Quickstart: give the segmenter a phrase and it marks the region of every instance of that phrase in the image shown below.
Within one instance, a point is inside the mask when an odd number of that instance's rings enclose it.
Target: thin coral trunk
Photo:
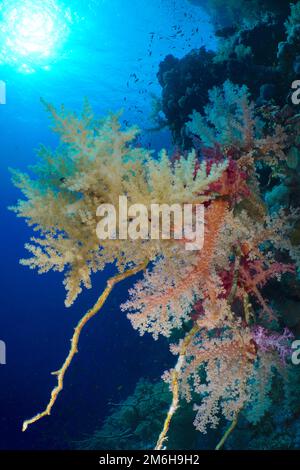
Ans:
[[[236,417],[232,422],[228,429],[226,431],[219,443],[216,447],[215,451],[216,450],[221,450],[224,445],[226,441],[230,435],[234,430],[237,425],[238,421],[238,417]]]
[[[165,420],[163,429],[160,435],[156,445],[155,450],[161,450],[165,441],[167,440],[167,436],[170,426],[171,421],[179,406],[179,380],[181,371],[183,366],[186,353],[187,349],[196,333],[200,330],[200,325],[195,325],[185,338],[183,341],[182,345],[177,363],[172,373],[172,384],[171,388],[172,394],[172,402]],[[227,300],[229,305],[231,305],[233,301],[236,294],[238,282],[239,274],[240,263],[241,257],[239,249],[236,254],[234,266],[234,274],[232,286]],[[232,432],[236,425],[236,422],[234,426],[230,432]],[[227,439],[227,435],[225,439]]]
[[[51,374],[57,376],[57,385],[53,388],[49,402],[44,411],[36,415],[30,419],[23,422],[22,430],[23,432],[27,430],[28,426],[51,414],[51,411],[56,401],[58,396],[63,389],[64,379],[66,373],[75,355],[78,351],[78,344],[81,333],[85,325],[100,311],[112,290],[115,285],[121,281],[138,273],[146,268],[148,264],[147,260],[143,264],[119,274],[111,278],[107,282],[107,286],[93,307],[84,315],[75,328],[73,336],[71,340],[71,346],[67,357],[61,368],[57,371]]]
[[[179,379],[182,368],[184,364],[184,361],[187,349],[194,336],[200,329],[198,325],[195,325],[187,335],[184,339],[181,347],[179,357],[176,365],[172,373],[172,382],[171,389],[173,397],[171,405],[164,423],[163,429],[160,435],[156,445],[155,450],[161,450],[165,441],[167,440],[167,436],[169,429],[171,421],[179,406]]]

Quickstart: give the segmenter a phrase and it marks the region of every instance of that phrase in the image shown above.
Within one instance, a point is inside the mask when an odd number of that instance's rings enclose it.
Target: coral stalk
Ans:
[[[61,391],[63,390],[64,378],[67,371],[70,366],[75,355],[78,351],[78,345],[81,333],[85,325],[100,311],[112,290],[115,285],[121,281],[138,273],[146,268],[148,264],[146,260],[143,264],[119,274],[111,278],[107,282],[107,286],[93,307],[81,318],[74,331],[71,341],[71,346],[68,355],[60,369],[51,374],[57,376],[57,384],[52,390],[50,399],[44,411],[39,413],[30,419],[23,422],[22,431],[25,432],[30,425],[51,414],[51,411]]]
[[[231,305],[236,295],[238,285],[241,256],[240,250],[238,249],[235,257],[234,266],[233,280],[230,294],[229,295],[227,301],[229,305]]]
[[[223,436],[218,445],[217,445],[215,450],[221,450],[224,445],[226,441],[230,435],[234,430],[237,425],[238,421],[238,417],[236,417],[232,422],[231,424]]]
[[[235,429],[238,423],[238,415],[237,415],[228,428],[224,434],[222,438],[216,447],[215,450],[221,450],[223,447],[226,441],[231,434]],[[250,303],[248,294],[246,294],[243,298],[243,303],[245,315],[245,319],[248,326],[250,324],[249,323],[251,315],[251,303]]]
[[[163,429],[160,435],[156,445],[155,450],[162,450],[164,442],[167,440],[167,434],[169,430],[170,424],[173,417],[179,406],[179,384],[178,380],[183,366],[187,349],[195,334],[199,331],[200,327],[197,325],[195,325],[183,340],[178,360],[176,365],[172,373],[172,383],[171,387],[173,398],[166,418],[164,424]]]
[[[172,393],[172,401],[165,420],[163,428],[156,445],[155,450],[162,450],[164,442],[167,440],[167,433],[168,433],[171,421],[179,406],[179,378],[183,367],[187,349],[195,335],[200,330],[200,326],[196,324],[187,335],[184,339],[180,351],[179,357],[176,365],[172,373],[171,389]],[[240,250],[237,249],[234,265],[234,273],[232,286],[227,301],[230,306],[234,299],[237,289],[241,256]],[[224,444],[228,436],[234,429],[237,423],[234,420],[231,425],[229,434],[226,432],[221,442]]]

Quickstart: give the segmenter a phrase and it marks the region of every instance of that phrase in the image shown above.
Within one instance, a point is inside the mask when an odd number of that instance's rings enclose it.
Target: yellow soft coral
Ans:
[[[164,150],[156,160],[150,152],[142,148],[134,146],[134,140],[138,132],[136,127],[122,131],[117,115],[111,115],[101,120],[96,120],[87,104],[81,116],[65,112],[64,108],[59,112],[49,105],[47,106],[54,122],[53,130],[60,135],[62,143],[54,153],[42,146],[39,152],[39,162],[33,169],[34,177],[14,171],[13,178],[14,182],[23,192],[26,198],[13,209],[42,235],[34,238],[26,246],[33,256],[29,259],[22,260],[22,264],[38,269],[42,273],[52,270],[65,271],[65,286],[68,293],[65,305],[70,306],[82,290],[82,286],[91,287],[91,274],[103,269],[106,264],[116,262],[120,272],[130,265],[138,265],[146,259],[154,259],[158,254],[167,252],[172,246],[171,241],[137,240],[133,244],[131,240],[105,240],[100,242],[96,234],[97,219],[96,214],[97,207],[104,202],[118,207],[119,195],[126,195],[130,204],[139,203],[149,207],[151,203],[201,203],[208,198],[204,194],[210,183],[218,179],[226,167],[226,162],[213,166],[209,173],[204,162],[195,175],[196,156],[193,151],[173,165]]]
[[[118,207],[119,196],[126,195],[130,204],[144,204],[148,209],[151,204],[200,204],[211,199],[206,193],[210,184],[218,180],[227,166],[226,160],[208,167],[205,162],[198,166],[195,151],[188,154],[173,164],[164,150],[156,159],[149,151],[133,144],[139,130],[135,127],[122,131],[118,115],[110,115],[104,119],[96,119],[87,103],[80,117],[62,108],[59,112],[50,105],[46,105],[53,121],[53,130],[59,134],[61,143],[54,152],[42,146],[39,151],[39,162],[33,169],[33,176],[13,171],[13,181],[22,191],[25,197],[13,209],[19,217],[23,217],[39,236],[33,237],[26,247],[32,256],[28,259],[20,260],[22,264],[43,273],[53,270],[65,273],[64,283],[67,291],[66,306],[70,306],[84,287],[90,288],[92,273],[103,270],[106,264],[114,262],[119,273],[108,281],[108,285],[96,304],[82,319],[76,327],[68,356],[60,370],[56,372],[58,383],[51,393],[50,401],[44,411],[24,423],[23,430],[36,421],[49,414],[63,386],[64,376],[76,352],[80,334],[87,321],[99,311],[115,283],[144,269],[147,264],[159,256],[168,259],[176,257],[183,258],[184,250],[183,244],[173,240],[130,240],[99,240],[96,232],[97,222],[97,208],[104,203]]]

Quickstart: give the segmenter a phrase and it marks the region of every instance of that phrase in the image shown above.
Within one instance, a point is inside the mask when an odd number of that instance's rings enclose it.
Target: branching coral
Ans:
[[[67,305],[71,304],[84,286],[91,287],[91,273],[103,269],[107,263],[115,263],[120,273],[111,279],[97,303],[83,318],[75,331],[69,355],[57,375],[58,383],[44,412],[25,422],[24,429],[50,412],[63,385],[64,376],[77,349],[80,332],[88,319],[98,312],[115,283],[149,266],[142,279],[131,289],[129,299],[122,307],[140,334],[151,333],[155,339],[162,335],[170,338],[174,331],[182,339],[170,349],[179,356],[176,366],[164,375],[172,393],[172,401],[156,448],[161,449],[165,444],[171,421],[182,400],[195,401],[195,427],[202,432],[217,426],[222,416],[231,422],[232,431],[241,412],[254,422],[263,415],[270,404],[269,393],[274,372],[283,373],[291,336],[287,331],[282,336],[276,308],[270,305],[264,290],[270,280],[279,280],[284,274],[294,275],[300,252],[288,239],[297,217],[294,209],[269,215],[260,194],[257,167],[262,161],[272,172],[285,163],[290,144],[282,124],[269,122],[250,101],[247,89],[226,82],[223,87],[210,91],[211,103],[206,107],[204,115],[194,114],[188,128],[200,141],[200,155],[193,151],[172,161],[164,150],[158,158],[133,143],[138,129],[121,130],[116,115],[101,121],[94,118],[87,105],[81,118],[49,107],[62,143],[54,155],[46,148],[40,151],[41,161],[34,169],[35,179],[15,172],[14,180],[26,197],[14,210],[40,233],[28,247],[34,257],[22,263],[43,272],[51,270],[66,271]],[[131,204],[139,203],[149,207],[152,203],[167,204],[205,204],[204,246],[200,252],[185,251],[183,239],[131,240],[116,239],[99,241],[96,235],[96,208],[103,202],[118,206],[119,195],[126,195]]]
[[[199,136],[203,144],[208,147],[212,147],[218,144],[223,152],[238,158],[243,157],[242,162],[248,159],[259,159],[267,163],[276,165],[279,159],[287,159],[284,150],[287,144],[287,137],[282,126],[277,123],[270,133],[269,128],[266,135],[264,123],[255,115],[254,104],[249,101],[249,92],[246,86],[240,87],[227,80],[221,88],[215,87],[209,93],[209,104],[204,108],[205,112],[203,115],[195,111],[187,125],[187,129],[191,134]]]
[[[40,234],[39,238],[35,237],[26,246],[33,256],[20,262],[43,273],[51,270],[65,272],[65,284],[67,291],[66,306],[71,305],[82,290],[82,286],[91,287],[91,274],[103,269],[106,264],[115,262],[120,274],[110,280],[106,289],[95,305],[83,318],[76,329],[73,337],[69,354],[61,369],[57,373],[58,385],[53,389],[49,403],[44,411],[24,423],[23,428],[49,414],[63,386],[64,375],[76,352],[80,333],[86,322],[99,311],[115,283],[141,270],[152,260],[161,255],[166,260],[184,256],[185,250],[182,242],[163,238],[142,240],[118,239],[99,240],[96,233],[97,221],[97,207],[106,202],[118,208],[119,196],[126,195],[130,204],[144,204],[147,208],[152,204],[200,204],[211,199],[207,192],[209,185],[219,179],[227,165],[226,161],[208,166],[205,162],[197,166],[196,152],[192,152],[172,164],[165,151],[155,161],[149,152],[132,144],[137,132],[136,127],[122,132],[117,116],[110,116],[103,120],[96,120],[87,103],[80,117],[66,112],[64,108],[58,113],[53,107],[48,105],[54,124],[54,131],[59,133],[62,143],[54,154],[42,147],[39,153],[41,161],[32,169],[36,179],[15,171],[13,175],[14,182],[26,196],[12,209]]]
[[[39,413],[30,419],[23,422],[22,430],[26,431],[29,426],[46,416],[49,416],[58,396],[63,389],[64,377],[74,357],[78,352],[78,346],[81,333],[84,327],[89,321],[92,318],[99,312],[107,299],[115,284],[135,274],[147,266],[147,261],[145,264],[137,267],[137,268],[129,270],[114,277],[108,280],[106,288],[99,298],[94,306],[84,315],[75,328],[74,333],[71,339],[71,346],[69,353],[60,369],[51,374],[57,377],[57,386],[52,390],[50,399],[44,411]]]
[[[23,217],[42,236],[32,238],[32,243],[25,245],[33,256],[21,263],[44,273],[51,270],[66,272],[65,285],[68,293],[66,301],[67,306],[71,305],[81,291],[82,286],[91,288],[91,274],[103,269],[106,264],[116,262],[120,271],[131,265],[138,265],[146,259],[152,260],[159,254],[174,250],[174,244],[166,240],[161,241],[138,239],[134,244],[129,240],[104,240],[100,243],[96,233],[98,219],[96,215],[97,207],[104,202],[118,208],[119,196],[126,195],[130,204],[138,203],[143,204],[148,208],[150,204],[201,203],[208,199],[205,193],[211,183],[219,178],[226,166],[226,162],[211,167],[208,175],[206,163],[202,164],[195,176],[196,154],[192,152],[178,161],[173,165],[164,151],[156,161],[144,148],[135,147],[131,144],[138,132],[135,127],[122,132],[117,116],[112,115],[103,120],[96,120],[87,104],[81,117],[67,113],[63,108],[59,114],[53,107],[47,106],[54,121],[54,131],[60,133],[62,144],[52,156],[51,151],[42,147],[39,152],[40,161],[33,169],[34,179],[25,174],[14,172],[13,181],[22,191],[26,199],[19,202],[14,209],[19,217]]]
[[[180,344],[171,350],[180,355],[175,369],[165,374],[165,378],[170,384],[174,399],[157,445],[158,450],[162,448],[166,439],[170,420],[179,405],[179,395],[191,401],[195,393],[202,396],[202,404],[196,407],[197,413],[195,424],[200,431],[206,432],[207,426],[217,427],[221,414],[232,423],[230,430],[234,429],[239,414],[245,407],[248,419],[257,422],[264,414],[270,405],[269,395],[274,371],[284,372],[284,363],[292,336],[287,332],[281,337],[277,332],[268,334],[260,326],[252,331],[251,325],[261,321],[271,329],[277,315],[266,302],[261,290],[271,278],[279,279],[284,272],[295,273],[295,265],[276,262],[279,249],[288,252],[299,266],[299,249],[292,246],[288,234],[297,217],[297,210],[287,214],[282,211],[270,218],[263,209],[256,212],[244,210],[243,198],[260,207],[255,161],[262,159],[274,169],[285,156],[285,149],[288,144],[282,127],[277,127],[273,135],[257,135],[257,129],[265,131],[265,124],[256,120],[254,106],[249,103],[246,88],[240,89],[227,82],[222,90],[215,89],[210,95],[212,103],[206,107],[206,117],[195,114],[189,129],[202,138],[205,153],[218,160],[223,152],[229,159],[229,165],[219,182],[209,188],[226,198],[230,209],[225,215],[214,249],[214,257],[208,258],[210,275],[200,287],[202,302],[196,304],[194,320],[196,324],[183,342],[184,355]],[[230,173],[235,171],[236,166],[244,171],[242,178],[237,172],[237,185],[229,185]],[[259,302],[262,311],[258,317],[252,304]],[[218,152],[208,152],[208,148],[219,148]],[[217,448],[225,444],[223,439]]]
[[[226,210],[227,204],[222,201],[214,201],[207,211],[203,250],[198,255],[185,253],[183,259],[175,256],[172,260],[161,258],[152,271],[147,273],[144,280],[140,281],[131,292],[131,299],[121,307],[131,312],[129,317],[134,327],[142,334],[149,331],[156,339],[160,333],[169,337],[174,328],[180,328],[184,321],[188,321],[192,307],[201,294],[201,289],[207,281],[210,271],[210,263],[215,251],[219,232]]]

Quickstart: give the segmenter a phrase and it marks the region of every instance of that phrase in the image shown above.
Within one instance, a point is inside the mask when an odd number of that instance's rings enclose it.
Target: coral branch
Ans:
[[[176,365],[172,373],[172,383],[171,387],[173,396],[171,405],[164,423],[163,429],[160,435],[156,445],[155,450],[161,450],[165,441],[167,440],[167,434],[169,430],[170,424],[173,417],[178,408],[179,404],[179,384],[178,380],[183,366],[187,349],[194,336],[200,329],[198,325],[195,325],[187,335],[184,339],[182,343],[178,360]]]
[[[159,437],[158,441],[156,445],[155,450],[160,450],[163,448],[163,444],[167,438],[167,434],[169,430],[170,424],[173,417],[178,408],[179,404],[179,380],[182,369],[184,365],[184,362],[187,350],[196,333],[200,330],[200,324],[196,324],[191,330],[185,338],[181,346],[178,360],[176,365],[172,373],[171,379],[172,402],[168,411],[167,416],[165,420],[163,429]],[[234,273],[232,286],[227,301],[229,306],[231,305],[234,299],[236,293],[239,274],[239,270],[241,258],[240,250],[237,250],[234,265]],[[234,426],[230,432],[234,430],[235,424]]]
[[[233,279],[231,290],[227,300],[228,304],[231,305],[236,295],[239,277],[239,273],[241,258],[241,254],[239,250],[238,249],[235,258],[234,266]]]
[[[226,441],[230,435],[234,430],[237,425],[238,421],[238,417],[236,417],[232,422],[231,424],[224,434],[218,445],[217,445],[215,450],[220,450],[224,445]]]
[[[100,311],[112,290],[115,285],[121,281],[129,277],[134,275],[147,268],[148,262],[146,260],[143,264],[119,274],[111,278],[107,282],[107,286],[95,304],[82,318],[76,326],[71,342],[71,347],[68,355],[60,370],[52,373],[52,375],[57,375],[57,386],[53,388],[49,402],[44,411],[36,415],[32,418],[23,422],[22,430],[23,432],[27,430],[28,426],[51,414],[51,411],[56,401],[59,394],[63,389],[64,377],[75,355],[78,351],[78,346],[80,335],[84,327],[88,322],[92,318]]]

